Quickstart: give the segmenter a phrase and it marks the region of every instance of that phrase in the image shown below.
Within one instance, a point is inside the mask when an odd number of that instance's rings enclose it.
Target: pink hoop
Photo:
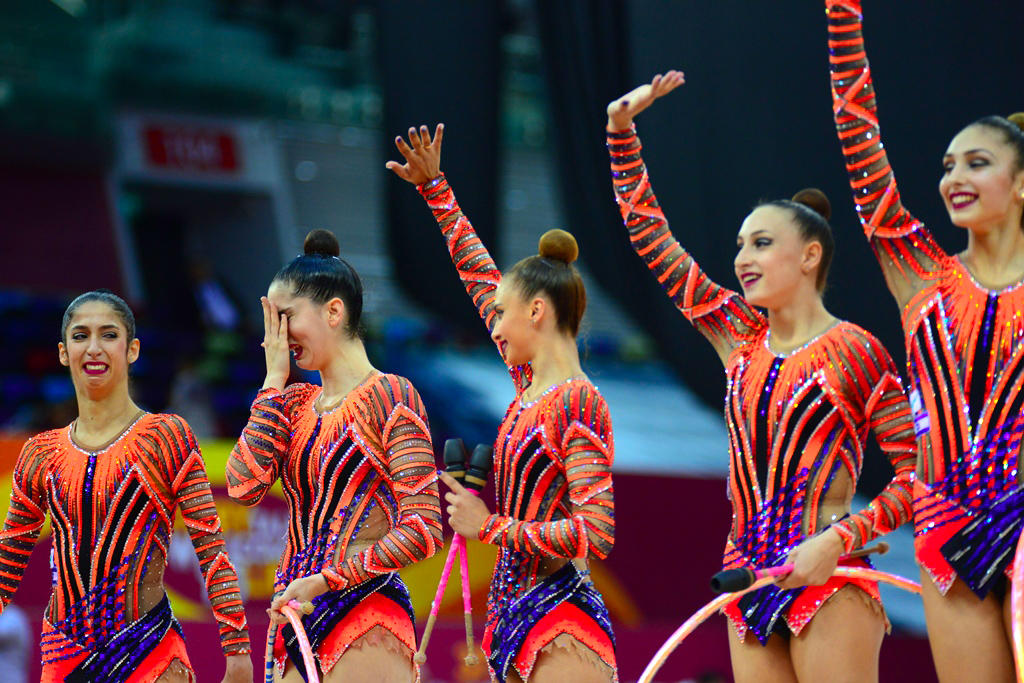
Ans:
[[[293,627],[300,646],[307,674],[307,683],[320,683],[315,659],[305,631],[301,621],[300,615],[303,611],[303,605],[296,600],[290,600],[281,610]],[[276,632],[276,625],[272,623],[270,628],[272,632]],[[272,639],[268,636],[268,642],[272,643]]]
[[[710,616],[739,596],[758,589],[774,582],[774,577],[768,576],[756,581],[744,590],[718,596],[695,613],[688,619],[670,636],[656,653],[645,669],[638,683],[650,683],[667,659],[683,640]],[[920,593],[920,585],[908,579],[872,569],[856,567],[838,567],[832,575],[878,581],[890,584],[914,593]]]
[[[1011,584],[1011,625],[1014,656],[1018,683],[1024,683],[1024,533],[1022,533],[1018,542],[1015,554]]]

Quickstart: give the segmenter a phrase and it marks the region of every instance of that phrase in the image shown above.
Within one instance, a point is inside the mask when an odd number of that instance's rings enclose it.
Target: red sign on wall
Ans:
[[[158,126],[153,125],[144,127],[143,132],[146,160],[151,166],[187,171],[232,173],[238,170],[239,164],[236,141],[230,132],[216,129],[205,129],[186,126]]]

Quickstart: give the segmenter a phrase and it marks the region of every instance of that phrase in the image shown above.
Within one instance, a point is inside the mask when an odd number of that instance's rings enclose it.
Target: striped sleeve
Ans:
[[[611,467],[615,456],[611,422],[606,402],[592,387],[576,386],[563,393],[561,405],[551,413],[555,422],[554,429],[560,436],[560,455],[567,485],[567,499],[559,508],[567,508],[569,513],[565,518],[549,521],[528,521],[495,514],[489,515],[479,535],[481,541],[536,555],[563,558],[607,557],[614,543],[614,504]]]
[[[0,533],[0,614],[12,599],[26,571],[30,556],[38,539],[45,520],[45,499],[44,476],[47,451],[39,437],[33,437],[24,445],[14,468],[10,503],[3,529]]]
[[[170,468],[174,475],[171,492],[181,512],[198,560],[210,602],[218,624],[222,648],[226,656],[251,652],[247,623],[236,571],[228,556],[209,481],[199,447],[190,429],[184,421],[174,415],[157,428],[164,433],[162,441],[171,445]]]
[[[426,411],[418,393],[407,379],[385,374],[380,381],[382,391],[373,395],[397,398],[385,408],[381,439],[388,475],[388,484],[397,505],[397,513],[388,533],[364,550],[342,561],[335,568],[322,571],[330,590],[340,590],[352,583],[361,582],[376,575],[394,571],[435,554],[443,544],[437,472]]]
[[[862,367],[877,369],[875,382],[864,402],[863,408],[867,423],[883,453],[887,456],[896,474],[882,491],[862,510],[833,525],[843,540],[845,552],[850,552],[878,537],[894,530],[912,518],[913,482],[916,454],[912,413],[893,361],[886,350],[876,338],[868,337]]]
[[[726,354],[742,342],[752,339],[765,324],[763,316],[747,304],[740,294],[714,283],[675,239],[654,193],[641,153],[641,142],[634,125],[626,131],[607,131],[607,138],[614,192],[633,249],[644,262],[679,310],[720,352]]]
[[[496,323],[494,307],[496,290],[501,280],[502,275],[468,219],[463,213],[444,174],[441,174],[432,180],[416,187],[429,206],[440,228],[452,261],[467,292],[485,325],[488,332],[492,331]],[[518,391],[524,390],[530,384],[531,370],[529,365],[508,367]]]
[[[904,206],[882,141],[875,93],[862,30],[862,13],[860,0],[826,0],[829,56],[834,119],[858,216],[866,236],[870,240],[891,288],[894,279],[907,283],[916,290],[935,276],[946,256],[923,224],[912,216]]]
[[[279,476],[281,464],[286,457],[291,437],[291,429],[289,407],[307,385],[291,385],[282,391],[275,389],[263,389],[257,395],[251,407],[250,418],[229,457],[226,470],[229,496],[238,503],[248,506],[256,505],[265,496]]]

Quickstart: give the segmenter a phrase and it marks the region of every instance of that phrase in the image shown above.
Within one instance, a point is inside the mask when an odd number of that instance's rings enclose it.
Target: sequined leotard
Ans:
[[[982,599],[1011,571],[1013,550],[1024,520],[1024,497],[1020,469],[1021,435],[1024,425],[1024,282],[995,292],[977,283],[959,258],[944,253],[927,229],[904,208],[880,136],[875,95],[863,40],[860,2],[827,2],[830,58],[835,119],[860,220],[891,287],[905,284],[912,295],[901,301],[918,456],[914,506],[916,557],[944,594],[958,576]]]
[[[354,641],[379,626],[392,633],[412,653],[416,650],[412,608],[407,589],[395,570],[435,554],[441,544],[441,524],[436,470],[426,412],[417,391],[405,378],[374,371],[335,408],[320,415],[314,406],[322,387],[309,384],[290,384],[284,391],[264,389],[253,402],[250,419],[229,458],[227,473],[230,496],[244,505],[256,505],[280,476],[289,512],[287,541],[276,574],[275,591],[283,591],[292,580],[322,572],[332,589],[314,600],[315,611],[303,618],[307,634],[324,671],[329,671]],[[304,666],[291,625],[281,627],[275,641],[275,660],[282,673],[289,658],[304,673]]]
[[[891,461],[897,475],[865,509],[833,525],[848,552],[910,519],[913,437],[908,405],[890,356],[874,336],[854,324],[841,322],[800,348],[787,354],[776,354],[769,349],[770,332],[766,319],[737,293],[713,283],[674,239],[651,187],[635,128],[607,134],[614,188],[631,244],[687,319],[727,357],[725,414],[730,440],[729,494],[734,519],[725,552],[724,568],[780,565],[794,546],[824,528],[828,520],[819,519],[818,506],[848,505],[861,470],[864,447],[869,430]],[[836,578],[824,585],[784,591],[772,586],[747,595],[726,609],[741,639],[750,628],[764,644],[782,616],[792,632],[798,634],[825,600],[848,581]],[[856,582],[877,600],[877,586],[868,582]]]
[[[478,538],[499,548],[490,590],[484,646],[492,676],[503,682],[511,666],[527,681],[541,651],[553,643],[584,646],[615,674],[614,638],[603,598],[580,570],[589,556],[605,559],[614,542],[614,514],[612,485],[613,437],[609,413],[603,397],[587,379],[573,379],[554,386],[532,402],[523,401],[523,392],[530,383],[531,370],[529,365],[509,368],[517,391],[498,432],[494,458],[497,512],[488,517]],[[418,188],[439,223],[455,267],[489,331],[495,325],[494,296],[502,275],[459,207],[443,174]]]
[[[189,666],[179,626],[170,611],[162,579],[176,512],[179,507],[197,554],[226,655],[250,652],[246,621],[234,569],[227,556],[203,461],[197,444],[187,424],[175,415],[142,414],[112,443],[99,451],[84,451],[72,441],[73,425],[34,436],[25,445],[15,467],[11,505],[0,541],[0,605],[8,604],[19,584],[47,512],[52,524],[56,585],[45,615],[41,644],[44,681],[74,681],[143,682],[156,680],[175,659]]]

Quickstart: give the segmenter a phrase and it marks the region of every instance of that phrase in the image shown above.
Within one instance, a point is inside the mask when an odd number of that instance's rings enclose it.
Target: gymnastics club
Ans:
[[[474,666],[478,661],[475,650],[472,622],[471,591],[468,569],[468,555],[464,537],[455,533],[446,561],[423,635],[419,650],[413,659],[420,664],[426,662],[426,650],[449,578],[455,556],[459,555],[465,627],[466,631],[467,653],[464,661],[467,666]],[[486,483],[488,473],[493,462],[493,450],[490,446],[479,444],[475,447],[467,470],[465,464],[466,450],[461,439],[446,440],[444,455],[446,471],[459,481],[472,493],[478,495]]]
[[[472,620],[471,593],[468,565],[468,551],[465,538],[458,534],[459,543],[461,547],[460,560],[460,572],[462,580],[462,592],[466,632],[467,654],[465,660],[466,666],[474,666],[478,660],[474,640]],[[493,465],[493,448],[485,444],[478,444],[473,450],[465,477],[465,487],[472,493],[479,496],[486,484],[488,475]]]
[[[417,664],[423,664],[427,659],[427,645],[434,630],[434,625],[449,578],[452,574],[452,565],[465,542],[461,543],[462,537],[456,533],[444,562],[440,580],[437,584],[437,591],[430,605],[430,614],[427,618],[427,625],[423,630],[423,636],[420,640],[420,649],[413,658]],[[450,474],[455,481],[463,482],[466,478],[466,463],[469,455],[466,451],[466,445],[461,438],[451,438],[444,442],[444,471]],[[460,561],[463,585],[463,608],[466,609],[466,585],[469,581]],[[471,649],[466,656],[467,667],[476,664],[476,658]]]
[[[293,599],[282,608],[282,612],[291,623],[298,639],[308,677],[308,683],[319,683],[316,665],[310,645],[299,614],[311,614],[314,608],[312,602],[301,603]],[[274,683],[274,658],[273,653],[277,630],[277,624],[272,621],[269,627],[265,655],[265,683]]]
[[[773,578],[791,573],[794,568],[793,562],[777,566],[759,569],[740,568],[720,571],[713,576],[710,583],[712,590],[718,593],[732,593],[746,589],[760,578],[767,577]],[[876,553],[882,555],[888,552],[890,546],[885,542],[880,542],[875,545],[861,548],[839,558],[840,562],[865,556]]]
[[[656,653],[643,672],[638,683],[651,683],[654,677],[667,659],[683,640],[703,622],[726,605],[743,595],[773,583],[776,577],[764,576],[743,590],[719,595],[695,613],[675,631]],[[867,568],[838,566],[831,576],[882,582],[890,584],[913,593],[919,594],[921,590],[920,585],[906,578]]]
[[[1014,655],[1018,683],[1024,683],[1024,533],[1021,533],[1015,553],[1011,584],[1011,627]]]

